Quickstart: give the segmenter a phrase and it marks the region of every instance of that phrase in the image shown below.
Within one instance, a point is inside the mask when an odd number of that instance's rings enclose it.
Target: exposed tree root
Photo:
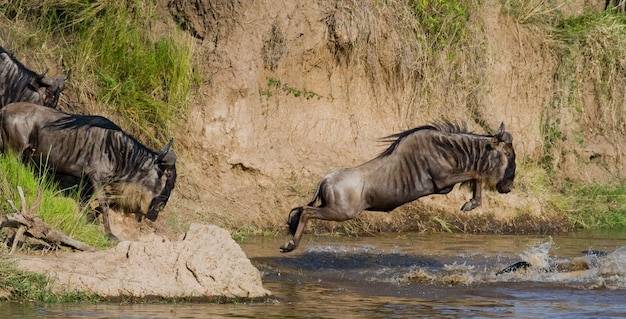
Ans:
[[[24,235],[34,238],[42,240],[48,243],[59,244],[83,251],[96,251],[96,248],[71,238],[60,231],[55,229],[45,222],[35,214],[36,207],[41,203],[42,197],[42,192],[39,188],[37,196],[30,208],[27,207],[26,202],[22,188],[18,186],[18,190],[21,201],[21,211],[17,208],[11,200],[7,200],[15,212],[15,213],[4,216],[0,216],[0,230],[5,227],[15,228],[17,230],[13,239],[12,247],[9,253],[12,254],[17,248],[18,243],[23,240]]]

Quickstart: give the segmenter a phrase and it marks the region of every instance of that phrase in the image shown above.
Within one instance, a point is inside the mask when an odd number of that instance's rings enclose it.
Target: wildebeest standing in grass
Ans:
[[[167,202],[176,180],[176,154],[170,150],[172,142],[168,143],[159,153],[154,152],[123,131],[111,121],[101,116],[72,115],[50,108],[30,103],[19,102],[7,105],[0,110],[0,131],[3,143],[3,152],[9,150],[36,165],[45,165],[56,174],[73,177],[79,180],[85,178],[98,194],[99,211],[102,215],[106,233],[112,236],[107,215],[110,204],[116,204],[126,210],[155,220]]]
[[[23,101],[55,108],[61,93],[64,88],[64,83],[68,76],[63,76],[55,79],[44,76],[46,72],[39,74],[27,68],[8,52],[0,46],[0,109],[10,103]]]
[[[445,194],[450,192],[456,184],[467,182],[473,183],[473,197],[462,206],[462,210],[469,211],[481,205],[482,201],[482,184],[496,188],[501,194],[510,192],[515,175],[516,165],[511,133],[505,131],[505,127],[502,123],[495,135],[479,135],[468,132],[464,127],[444,120],[430,125],[422,126],[389,136],[385,140],[393,143],[377,157],[357,167],[336,170],[323,177],[318,186],[314,197],[307,206],[293,208],[288,217],[289,229],[294,238],[281,247],[281,252],[289,252],[297,248],[307,222],[311,219],[319,219],[333,221],[344,221],[356,218],[362,210],[388,212],[406,203],[431,194]],[[314,205],[319,201],[319,207]]]

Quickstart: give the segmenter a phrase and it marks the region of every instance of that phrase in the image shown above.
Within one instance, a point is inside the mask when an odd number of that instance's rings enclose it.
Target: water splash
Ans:
[[[532,246],[528,249],[520,254],[520,259],[531,264],[533,268],[542,271],[550,271],[553,260],[548,253],[554,244],[552,237],[550,237],[548,242],[542,243],[536,246]]]
[[[503,273],[491,280],[495,282],[509,281],[522,282],[540,282],[565,284],[573,287],[585,289],[597,289],[601,288],[616,289],[626,289],[626,247],[621,247],[610,253],[595,251],[583,251],[581,256],[569,259],[550,256],[550,251],[554,243],[551,237],[548,242],[533,246],[520,254],[520,258],[531,266],[514,271]]]
[[[459,262],[443,263],[436,267],[431,264],[419,265],[402,265],[398,268],[380,268],[375,271],[375,275],[367,277],[366,281],[391,283],[400,285],[414,283],[447,286],[461,285],[465,286],[482,283],[504,283],[508,282],[523,283],[545,283],[563,285],[579,289],[626,289],[626,246],[609,253],[594,251],[586,251],[579,256],[571,258],[558,257],[550,253],[559,252],[553,241],[550,237],[547,241],[538,243],[530,246],[518,255],[519,261],[501,261],[502,255],[495,258],[487,256],[474,262],[466,260]],[[379,258],[390,259],[398,258],[398,254],[388,254],[375,249],[367,249],[368,254],[375,253]]]

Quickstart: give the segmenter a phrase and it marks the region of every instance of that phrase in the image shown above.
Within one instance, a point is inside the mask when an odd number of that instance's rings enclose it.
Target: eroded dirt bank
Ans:
[[[181,160],[181,176],[172,204],[163,215],[176,214],[185,222],[200,220],[232,229],[283,229],[289,209],[308,203],[321,176],[336,168],[354,166],[374,157],[386,147],[379,138],[443,117],[466,123],[477,133],[493,132],[502,121],[513,134],[518,163],[541,161],[545,141],[540,124],[548,116],[561,125],[560,151],[554,159],[559,176],[576,180],[610,180],[618,174],[624,158],[618,140],[594,133],[595,123],[575,120],[568,109],[559,114],[548,113],[557,88],[554,77],[559,62],[547,38],[530,25],[521,23],[504,14],[501,1],[485,1],[469,15],[466,27],[468,38],[453,48],[443,47],[435,54],[415,40],[397,7],[379,5],[366,1],[241,1],[171,0],[167,8],[177,22],[195,38],[198,66],[204,80],[187,121],[177,136],[188,152]],[[488,191],[483,206],[468,214],[458,210],[471,195],[468,190],[454,191],[448,195],[427,197],[397,209],[390,214],[364,213],[359,221],[338,226],[385,230],[417,230],[440,229],[437,219],[448,221],[448,225],[469,232],[515,232],[568,230],[571,226],[566,218],[554,214],[537,192],[519,186],[533,184],[537,172],[522,165],[518,168],[518,187],[511,194],[502,195]],[[558,8],[566,14],[576,15],[585,10],[603,10],[601,1],[574,1]],[[582,109],[594,109],[598,102],[591,93]],[[580,87],[589,90],[590,84],[580,82]],[[580,144],[580,133],[586,142]]]

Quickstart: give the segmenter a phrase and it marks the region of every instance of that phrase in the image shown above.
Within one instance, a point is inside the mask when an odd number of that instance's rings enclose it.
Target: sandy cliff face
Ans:
[[[555,91],[553,76],[558,62],[544,37],[502,13],[499,1],[485,1],[478,15],[470,15],[467,24],[468,40],[453,49],[444,46],[435,54],[410,35],[402,16],[391,7],[360,1],[237,1],[171,0],[167,7],[176,21],[197,39],[196,57],[204,81],[187,122],[178,137],[190,150],[183,160],[181,182],[170,214],[183,211],[189,220],[197,219],[235,228],[283,225],[290,208],[307,203],[322,175],[338,167],[354,166],[376,156],[385,147],[378,138],[443,117],[465,122],[477,133],[493,132],[502,121],[513,134],[518,161],[538,161],[544,144],[540,124],[542,117],[558,117],[564,132],[581,129],[567,112],[559,114],[545,112]],[[539,200],[519,190],[506,195],[487,192],[487,202],[476,212],[506,219],[520,212],[542,215]],[[394,217],[408,212],[438,210],[454,213],[471,194],[463,189],[447,195],[426,198],[393,212]],[[580,170],[581,158],[591,151],[572,144],[557,161],[562,171],[571,173],[574,178],[608,178],[610,172],[590,166]],[[365,220],[372,219],[387,225],[374,228],[413,229],[385,215],[365,214]],[[566,10],[574,11],[591,4],[575,2]],[[604,144],[608,153],[615,148],[602,141],[592,145]],[[517,178],[532,178],[520,172]]]

